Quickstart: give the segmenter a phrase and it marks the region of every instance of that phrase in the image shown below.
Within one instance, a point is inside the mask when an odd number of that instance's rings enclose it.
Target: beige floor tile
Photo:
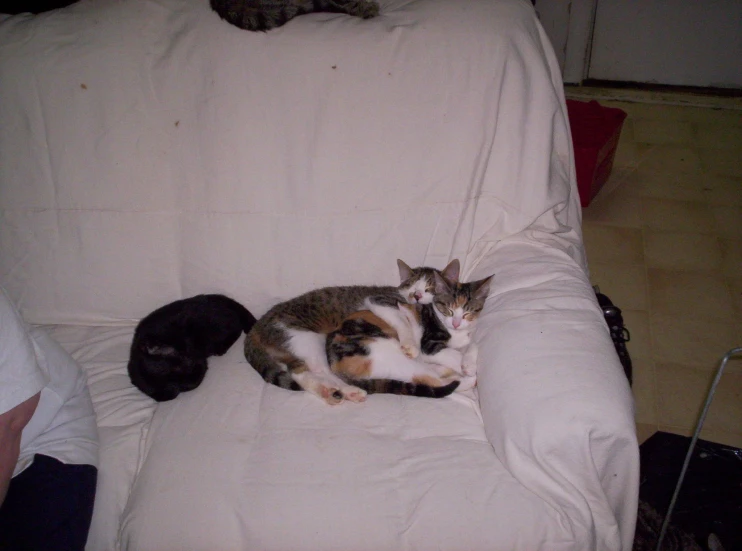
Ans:
[[[625,111],[634,122],[647,119],[651,120],[674,121],[688,121],[688,114],[687,107],[670,105],[654,104],[645,103],[613,102],[601,101],[600,104],[619,108]]]
[[[648,171],[664,173],[700,174],[702,170],[701,158],[696,150],[690,147],[684,146],[660,145],[652,145],[648,149],[644,149],[638,145],[637,150],[639,154],[639,166]],[[710,162],[721,162],[717,157],[721,150],[703,150]]]
[[[723,273],[728,277],[734,278],[738,278],[742,277],[742,239],[730,239],[720,238],[719,242],[721,253]]]
[[[660,425],[687,428],[693,428],[697,421],[712,381],[714,374],[706,371],[672,364],[659,364],[655,366],[658,389],[658,420]],[[708,428],[733,433],[742,432],[742,373],[725,373],[718,387],[704,425]]]
[[[696,232],[708,234],[714,232],[715,228],[714,217],[710,206],[694,202],[646,198],[641,200],[641,211],[640,216],[643,226],[658,230],[686,232],[691,228]],[[623,211],[617,208],[617,214]]]
[[[723,237],[738,239],[742,239],[742,207],[720,206],[709,207],[715,222],[715,228],[719,235]]]
[[[632,360],[637,359],[649,359],[653,358],[651,345],[650,320],[649,313],[646,311],[624,309],[619,303],[619,308],[621,308],[625,326],[628,330],[630,335],[630,340],[627,344],[628,351]]]
[[[658,428],[657,424],[636,423],[636,427],[637,439],[640,445],[657,432]]]
[[[725,321],[733,322],[736,317],[732,302],[731,294],[723,277],[719,275],[649,268],[647,272],[649,296],[652,311],[689,316],[702,319]]]
[[[601,188],[598,193],[599,196],[609,195],[614,193],[620,191],[622,196],[627,188],[633,187],[633,182],[636,178],[636,168],[628,166],[618,166],[614,164],[614,165],[608,179]]]
[[[632,388],[635,404],[635,420],[639,423],[657,423],[657,395],[656,388],[654,364],[651,360],[641,359],[632,359],[633,384]]]
[[[739,150],[719,149],[699,149],[700,157],[704,171],[715,174],[742,178],[742,154]]]
[[[663,144],[688,144],[692,142],[694,137],[693,129],[691,123],[679,120],[667,119],[640,119],[632,121],[633,125],[633,138],[635,142],[640,143]]]
[[[679,364],[698,367],[711,371],[716,370],[723,355],[730,349],[739,345],[742,340],[742,324],[701,320],[693,316],[666,314],[652,312],[649,319],[652,343],[653,358],[658,362]],[[742,366],[730,363],[728,369],[742,371]]]
[[[716,174],[703,174],[703,186],[705,198],[709,204],[723,206],[742,206],[742,179],[715,175]],[[742,163],[742,152],[740,152],[740,158]]]
[[[719,271],[723,264],[722,249],[718,238],[713,235],[679,232],[668,232],[646,229],[644,233],[646,262],[647,267],[656,268],[678,270],[709,271]]]
[[[610,194],[599,194],[590,205],[583,210],[583,221],[598,224],[626,227],[640,228],[642,224],[640,215],[641,199],[636,197],[630,197],[620,189],[615,192]]]
[[[648,171],[640,165],[635,172],[632,178],[627,180],[626,189],[633,194],[641,197],[685,201],[708,202],[708,194],[704,190],[704,184],[703,175],[676,173],[672,172],[666,173]]]
[[[593,285],[598,285],[601,291],[611,299],[620,309],[641,310],[647,310],[648,306],[647,295],[647,281],[644,266],[598,262],[592,262],[588,256],[590,268],[590,279]]]
[[[707,149],[730,149],[738,151],[742,151],[742,126],[736,126],[725,124],[710,124],[698,123],[696,129],[694,143],[697,147]]]
[[[639,164],[640,156],[636,143],[631,140],[628,139],[624,140],[620,140],[614,159],[614,168],[626,167],[635,168]]]
[[[742,111],[738,110],[705,108],[685,107],[682,116],[682,120],[707,125],[738,126],[742,126]]]
[[[623,123],[619,140],[619,145],[625,142],[634,142],[634,123],[632,119],[627,116]]]
[[[742,319],[742,275],[737,277],[728,277],[726,281],[731,294],[732,294],[734,308],[736,309],[738,319]],[[741,334],[739,341],[742,344],[742,336]]]
[[[644,252],[641,229],[635,228],[625,228],[600,225],[587,222],[583,226],[583,237],[589,262],[611,262],[627,264],[641,264],[644,260]]]

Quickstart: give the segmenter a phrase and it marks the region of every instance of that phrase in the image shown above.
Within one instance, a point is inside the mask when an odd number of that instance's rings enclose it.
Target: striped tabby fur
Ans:
[[[327,12],[342,13],[367,19],[379,14],[379,6],[377,2],[366,0],[210,0],[211,7],[222,18],[228,22],[240,28],[252,31],[266,31],[284,24],[299,15],[315,12]]]

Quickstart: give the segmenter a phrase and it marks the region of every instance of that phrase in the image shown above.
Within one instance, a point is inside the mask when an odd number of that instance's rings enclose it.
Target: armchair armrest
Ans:
[[[522,235],[498,243],[481,258],[468,279],[476,279],[496,272],[495,280],[477,331],[480,350],[478,379],[479,398],[487,436],[500,460],[515,478],[553,507],[561,517],[566,532],[574,539],[563,543],[568,550],[631,550],[638,502],[639,458],[634,422],[632,394],[611,341],[608,330],[585,272],[566,252],[551,243]]]

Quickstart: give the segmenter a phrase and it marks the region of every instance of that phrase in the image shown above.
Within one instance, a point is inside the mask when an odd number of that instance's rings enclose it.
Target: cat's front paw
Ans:
[[[419,348],[413,343],[405,343],[400,345],[403,352],[408,358],[413,359],[417,358],[419,356],[420,352]]]
[[[462,371],[465,376],[476,376],[477,370],[477,365],[476,360],[472,361],[468,361],[465,357],[462,366]]]
[[[462,378],[461,377],[459,386],[456,388],[456,392],[464,392],[470,390],[476,386],[477,382],[477,378],[474,376],[466,376]]]
[[[476,347],[472,344],[463,356],[462,361],[462,371],[465,376],[475,376],[477,372],[478,355],[478,351]]]
[[[341,403],[344,398],[344,394],[340,389],[333,387],[325,385],[321,385],[320,389],[320,397],[329,405],[337,405]]]

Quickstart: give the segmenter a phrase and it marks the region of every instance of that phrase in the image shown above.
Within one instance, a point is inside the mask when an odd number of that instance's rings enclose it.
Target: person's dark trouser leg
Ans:
[[[47,456],[37,454],[31,466],[11,480],[6,498],[0,509],[0,551],[12,550],[17,551],[83,551],[87,538],[92,516],[97,480],[97,469],[90,465],[69,465]]]

